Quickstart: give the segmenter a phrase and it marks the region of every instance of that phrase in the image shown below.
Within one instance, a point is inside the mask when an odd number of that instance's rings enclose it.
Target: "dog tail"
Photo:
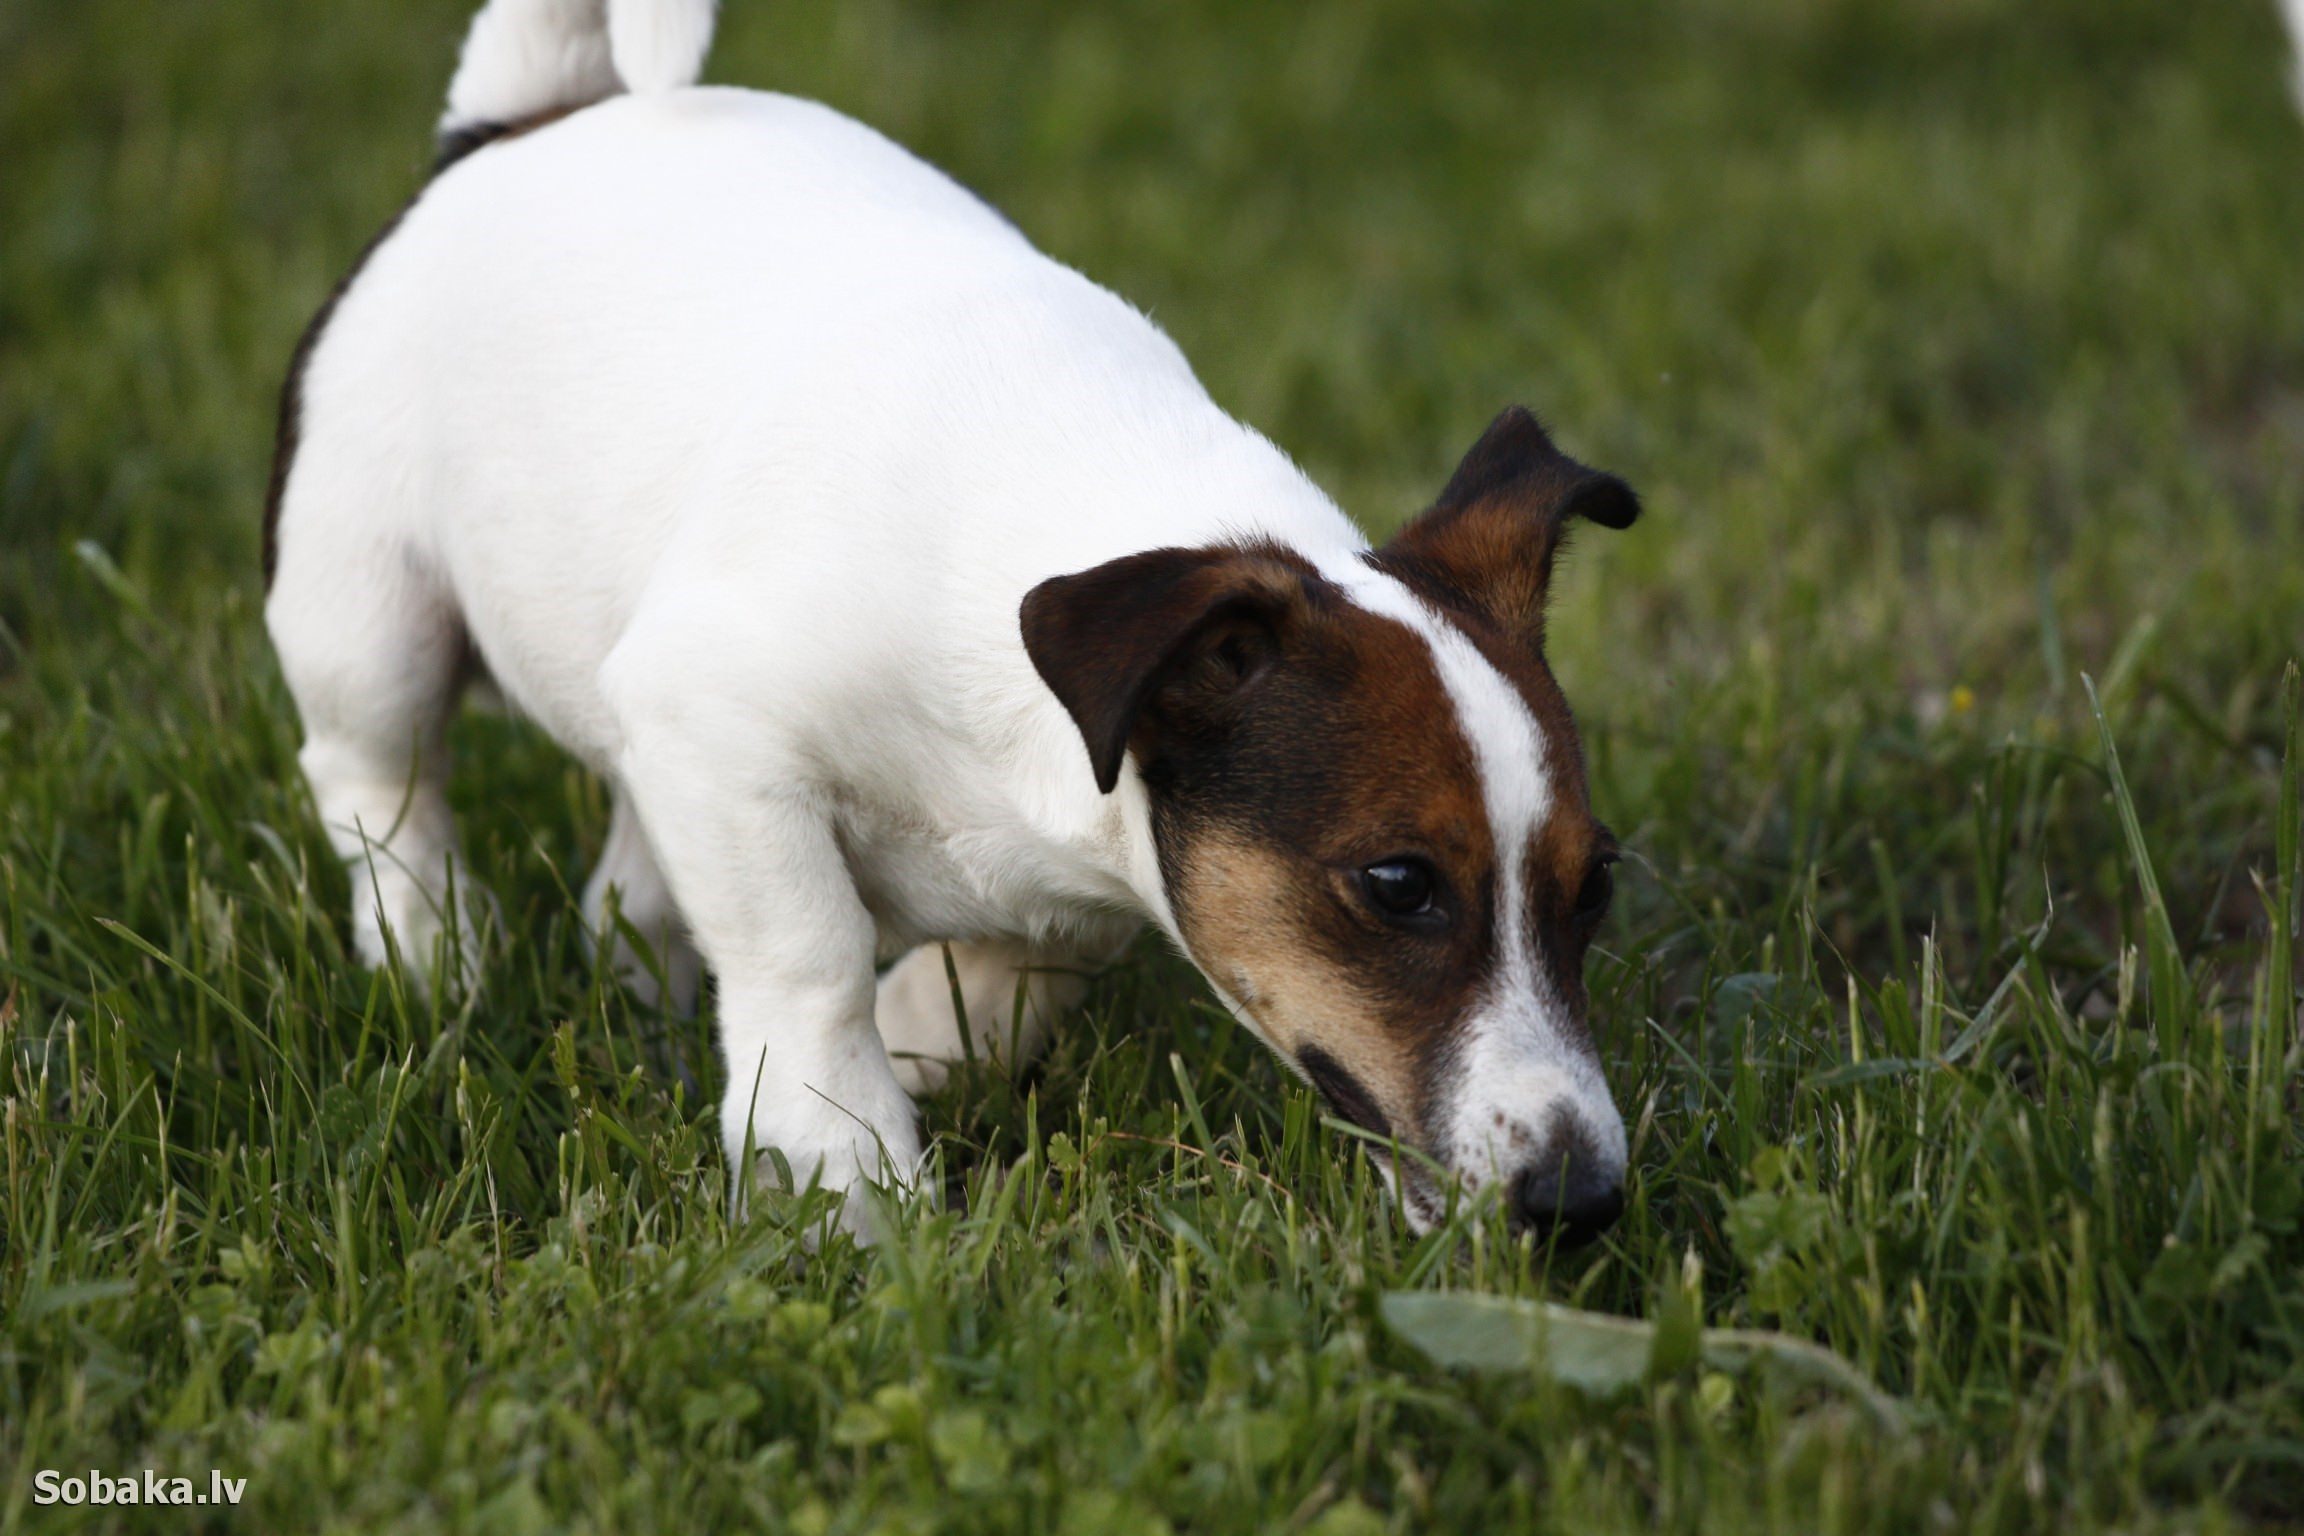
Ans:
[[[712,38],[717,0],[485,0],[467,35],[437,134],[441,169],[492,140],[534,124],[537,119],[576,110],[624,90],[639,93],[676,89],[697,82]]]

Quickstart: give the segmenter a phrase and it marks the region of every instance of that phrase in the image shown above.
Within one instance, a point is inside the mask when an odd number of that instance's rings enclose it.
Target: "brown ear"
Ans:
[[[1114,791],[1128,746],[1163,715],[1180,727],[1211,723],[1277,654],[1281,630],[1305,601],[1309,568],[1279,552],[1233,546],[1158,549],[1124,557],[1077,574],[1046,579],[1027,594],[1019,612],[1024,645],[1037,671],[1080,729],[1100,791]]]
[[[1638,498],[1622,480],[1578,463],[1560,451],[1531,412],[1513,405],[1498,416],[1462,460],[1437,500],[1378,553],[1376,563],[1434,601],[1484,614],[1510,632],[1540,643],[1545,602],[1554,559],[1572,517],[1614,529],[1630,526],[1639,514]]]

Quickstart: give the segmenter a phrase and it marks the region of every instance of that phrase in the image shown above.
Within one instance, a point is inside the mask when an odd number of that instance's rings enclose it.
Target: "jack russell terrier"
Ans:
[[[440,169],[312,321],[285,383],[266,528],[267,622],[307,737],[299,758],[330,839],[352,870],[354,939],[365,964],[467,965],[476,946],[445,790],[445,726],[462,688],[481,677],[614,787],[614,813],[583,912],[636,984],[664,975],[684,1005],[710,967],[727,1082],[720,1123],[740,1196],[763,1150],[831,1189],[911,1182],[921,1150],[911,1102],[968,1044],[1020,1064],[1100,963],[1149,921],[1192,960],[1225,1004],[1345,1119],[1395,1144],[1384,1171],[1412,1228],[1428,1231],[1458,1187],[1498,1186],[1518,1228],[1577,1242],[1620,1212],[1627,1139],[1586,1027],[1585,951],[1609,906],[1615,845],[1591,810],[1578,736],[1542,649],[1547,581],[1571,521],[1625,528],[1639,507],[1625,483],[1568,459],[1524,409],[1500,415],[1427,510],[1378,548],[1275,446],[1216,407],[1173,342],[1131,305],[1042,254],[986,203],[870,129],[810,101],[696,84],[714,21],[711,0],[491,0],[473,21],[441,125]]]

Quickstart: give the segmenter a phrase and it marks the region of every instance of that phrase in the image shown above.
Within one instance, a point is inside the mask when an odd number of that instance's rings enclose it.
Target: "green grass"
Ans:
[[[877,1250],[803,1243],[820,1210],[726,1217],[715,1124],[663,1062],[715,1077],[707,1024],[656,1017],[587,966],[570,897],[606,825],[601,788],[504,720],[460,725],[467,840],[516,937],[473,1004],[430,1007],[346,958],[344,891],[293,772],[294,720],[259,628],[257,526],[274,388],[297,329],[367,236],[418,183],[463,0],[17,0],[0,22],[0,1527],[202,1529],[220,1515],[35,1508],[35,1468],[245,1475],[248,1529],[913,1531],[2141,1530],[2304,1520],[2304,1031],[2299,1030],[2296,658],[2304,646],[2304,147],[2270,6],[2123,0],[1687,0],[1680,4],[1003,5],[807,0],[730,7],[712,76],[820,96],[923,150],[1171,328],[1214,389],[1381,531],[1421,504],[1496,406],[1523,398],[1649,498],[1637,530],[1585,539],[1560,578],[1553,657],[1584,722],[1599,807],[1638,855],[1592,969],[1596,1029],[1635,1143],[1628,1217],[1588,1254],[1529,1254],[1485,1211],[1413,1240],[1385,1210],[1366,1162],[1172,961],[1145,946],[1024,1086],[968,1073],[927,1107],[950,1195]],[[1788,1331],[1833,1347],[1906,1405],[1901,1439],[1829,1392],[1675,1371],[1619,1397],[1438,1369],[1383,1329],[1376,1303],[1392,1289],[1468,1290]]]

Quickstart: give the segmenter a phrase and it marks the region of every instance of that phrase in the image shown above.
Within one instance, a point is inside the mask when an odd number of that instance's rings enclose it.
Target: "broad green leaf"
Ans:
[[[1482,1370],[1527,1372],[1597,1394],[1629,1389],[1656,1375],[1658,1329],[1649,1322],[1568,1308],[1551,1303],[1461,1293],[1393,1292],[1383,1298],[1379,1309],[1389,1328],[1440,1365]],[[1899,1432],[1906,1428],[1901,1408],[1848,1361],[1821,1346],[1786,1335],[1758,1330],[1706,1329],[1700,1333],[1700,1358],[1715,1371],[1735,1373],[1758,1367],[1854,1397],[1884,1428]]]
[[[1397,1292],[1384,1296],[1380,1312],[1391,1329],[1441,1365],[1486,1370],[1526,1370],[1597,1393],[1638,1385],[1648,1376],[1656,1329],[1650,1323],[1540,1303],[1463,1293]]]

